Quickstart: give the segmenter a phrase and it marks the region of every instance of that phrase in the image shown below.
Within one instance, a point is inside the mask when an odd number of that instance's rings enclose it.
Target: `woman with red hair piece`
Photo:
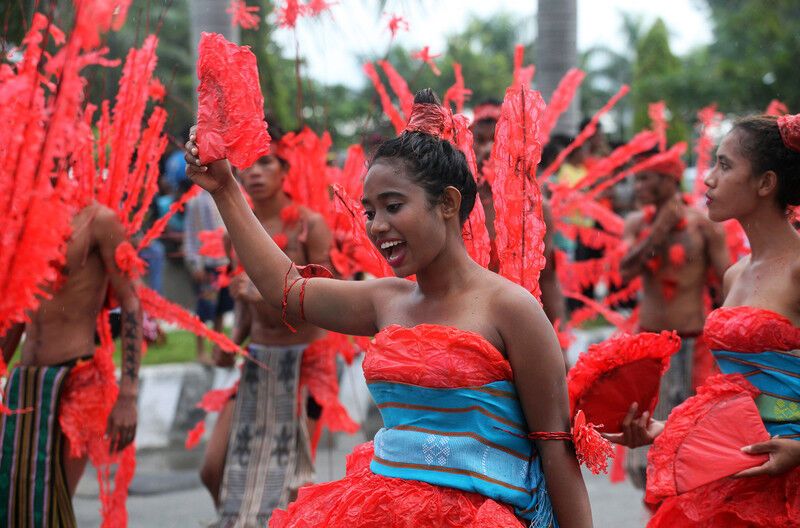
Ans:
[[[787,527],[800,525],[800,357],[800,237],[791,222],[790,207],[800,205],[800,116],[759,116],[740,119],[718,147],[716,165],[706,177],[708,214],[715,223],[735,218],[745,231],[753,253],[739,261],[726,272],[723,285],[725,304],[707,317],[704,333],[722,374],[709,379],[696,395],[674,410],[665,423],[651,420],[647,413],[634,420],[635,408],[631,408],[622,433],[606,437],[632,447],[652,443],[647,474],[647,501],[659,506],[648,527]]]
[[[461,230],[475,203],[477,185],[464,155],[448,139],[457,140],[463,123],[443,109],[429,89],[417,94],[407,130],[378,147],[363,184],[366,232],[398,277],[355,282],[305,277],[266,235],[245,202],[225,161],[201,166],[193,139],[187,145],[188,176],[213,194],[241,262],[265,300],[294,319],[304,319],[322,328],[353,335],[374,335],[364,363],[365,375],[386,423],[373,442],[359,446],[349,458],[346,477],[339,481],[304,487],[287,510],[273,512],[270,527],[317,526],[354,528],[379,526],[496,527],[588,527],[592,525],[588,498],[573,448],[561,432],[570,430],[569,406],[558,340],[541,307],[528,291],[477,264],[467,253]],[[557,439],[530,441],[528,431],[554,433]],[[578,427],[573,438],[580,446],[587,429]],[[416,282],[402,279],[415,274]]]

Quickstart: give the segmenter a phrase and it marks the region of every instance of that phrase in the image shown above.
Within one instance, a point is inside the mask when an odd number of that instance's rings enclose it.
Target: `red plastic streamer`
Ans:
[[[666,106],[664,101],[661,101],[649,104],[648,109],[648,115],[651,120],[653,131],[657,133],[659,138],[659,151],[662,152],[666,151],[667,141],[666,131],[668,126],[665,115],[666,111]]]
[[[389,81],[390,86],[400,102],[400,107],[404,115],[406,120],[410,117],[414,99],[414,95],[410,90],[405,80],[387,60],[380,60],[378,63],[385,73]]]
[[[391,40],[394,40],[398,32],[402,30],[407,32],[409,29],[409,25],[405,18],[399,15],[395,14],[391,14],[388,22],[387,27],[391,34]]]
[[[698,199],[704,195],[706,191],[706,187],[704,183],[704,179],[710,166],[711,159],[711,155],[714,145],[714,141],[711,134],[714,123],[723,117],[716,110],[716,104],[712,104],[700,110],[697,115],[701,126],[701,133],[694,150],[697,156],[695,179],[693,192],[693,196]]]
[[[441,54],[431,54],[430,51],[429,46],[426,46],[419,51],[413,54],[412,53],[412,58],[417,59],[427,64],[430,68],[434,75],[439,76],[441,75],[441,72],[432,59],[438,58]]]
[[[585,77],[585,73],[581,69],[573,68],[566,73],[553,93],[550,101],[545,111],[540,128],[540,141],[544,144],[549,143],[550,135],[560,116],[568,109],[574,98],[580,85]]]
[[[512,86],[522,86],[529,87],[535,73],[535,65],[530,65],[523,68],[524,48],[522,44],[515,45],[514,60],[513,81]]]
[[[629,86],[623,85],[613,97],[592,117],[590,121],[578,135],[573,142],[560,152],[556,159],[540,174],[539,178],[543,181],[550,177],[561,165],[571,152],[580,147],[583,143],[594,135],[601,116],[608,112],[615,106],[617,102],[629,92]]]
[[[380,98],[384,113],[388,116],[398,135],[405,129],[406,122],[401,116],[393,104],[379,76],[372,63],[367,62],[363,66],[364,71],[372,83]]]

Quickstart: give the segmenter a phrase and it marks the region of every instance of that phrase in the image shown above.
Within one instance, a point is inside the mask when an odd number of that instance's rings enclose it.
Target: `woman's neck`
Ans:
[[[416,276],[418,289],[423,296],[431,298],[444,298],[454,291],[462,290],[478,267],[466,251],[460,233],[457,238],[450,237],[444,250],[427,266],[419,271]]]
[[[263,200],[254,200],[253,205],[254,212],[257,218],[262,221],[279,216],[282,209],[291,203],[290,197],[282,191],[280,191],[271,197]]]
[[[746,217],[739,220],[747,236],[751,250],[751,262],[756,262],[760,260],[767,260],[783,254],[798,242],[798,235],[784,213],[773,207],[756,210]]]

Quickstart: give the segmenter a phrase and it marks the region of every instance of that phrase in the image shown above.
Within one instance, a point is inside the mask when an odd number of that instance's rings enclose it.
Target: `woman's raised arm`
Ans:
[[[304,284],[291,261],[271,239],[248,205],[234,178],[228,160],[215,161],[206,166],[200,165],[194,127],[186,146],[187,176],[195,183],[211,193],[226,226],[232,244],[241,263],[265,301],[277,309],[282,309],[290,319],[298,319],[303,311],[306,320],[319,327],[342,333],[357,335],[372,335],[377,329],[377,320],[374,301],[376,290],[382,290],[382,281],[347,281],[319,278],[310,279]],[[293,285],[288,295],[284,294],[286,286]]]

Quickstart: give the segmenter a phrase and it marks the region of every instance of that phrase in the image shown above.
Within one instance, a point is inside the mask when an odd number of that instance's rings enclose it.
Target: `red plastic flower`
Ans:
[[[285,226],[290,226],[296,223],[300,218],[300,211],[296,204],[291,204],[286,206],[281,210],[280,214],[280,218],[282,222]]]
[[[426,63],[430,68],[433,73],[438,77],[441,73],[440,71],[434,62],[433,59],[438,57],[442,54],[430,54],[429,46],[425,46],[422,50],[413,54],[412,58],[418,59]]]
[[[669,259],[671,264],[676,267],[680,267],[685,264],[686,254],[684,246],[677,243],[672,245],[669,249]]]
[[[391,34],[392,41],[400,30],[407,31],[409,30],[409,25],[405,18],[399,15],[395,14],[391,14],[390,19],[387,26]]]
[[[230,5],[225,12],[231,14],[231,26],[239,25],[243,29],[247,29],[254,30],[259,28],[260,18],[257,14],[260,8],[257,6],[248,6],[244,0],[231,0]]]
[[[283,28],[295,28],[298,18],[306,14],[307,6],[301,5],[298,0],[286,0],[282,6],[278,8],[278,25]]]
[[[288,236],[283,233],[278,233],[271,237],[275,243],[281,250],[285,250],[288,245]]]

